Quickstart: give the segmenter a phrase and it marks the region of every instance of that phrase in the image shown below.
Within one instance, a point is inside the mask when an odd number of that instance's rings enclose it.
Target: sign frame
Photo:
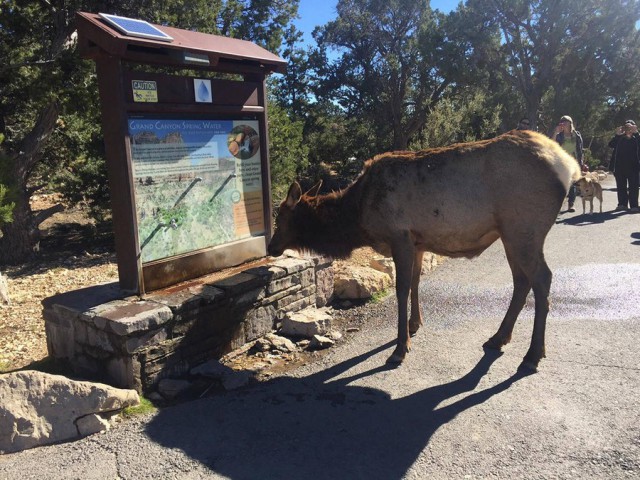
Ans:
[[[167,287],[266,256],[266,247],[271,237],[272,209],[271,205],[266,96],[266,75],[273,71],[284,71],[286,64],[284,60],[249,42],[160,26],[155,26],[176,40],[172,43],[124,35],[103,21],[98,15],[78,12],[78,32],[79,50],[82,55],[95,61],[102,111],[102,118],[120,288],[125,292],[140,295]],[[142,247],[149,235],[140,229],[140,191],[136,191],[134,151],[128,122],[132,118],[163,118],[189,120],[209,119],[213,121],[246,123],[254,127],[257,156],[251,157],[261,171],[259,175],[254,173],[262,205],[261,222],[256,221],[257,211],[249,221],[262,224],[264,230],[256,233],[249,228],[249,233],[220,244],[198,246],[193,250],[176,252],[157,258],[143,258]],[[156,163],[183,161],[182,157],[172,157],[160,146],[152,152],[160,152]],[[194,89],[203,83],[209,90],[211,97],[200,95]],[[163,73],[150,73],[147,65],[165,66]],[[234,74],[238,80],[219,79],[217,73]],[[180,227],[176,218],[175,223],[165,228]],[[208,170],[216,170],[214,161]],[[204,150],[210,147],[203,141]],[[193,58],[198,62],[188,63]]]

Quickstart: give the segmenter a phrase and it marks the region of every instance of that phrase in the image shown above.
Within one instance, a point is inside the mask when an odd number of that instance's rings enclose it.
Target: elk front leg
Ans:
[[[499,350],[511,341],[512,334],[517,317],[525,305],[528,294],[531,289],[531,283],[520,266],[516,255],[509,246],[509,242],[504,240],[505,250],[512,273],[513,283],[513,290],[511,302],[500,326],[498,330],[489,340],[484,343],[483,347]]]
[[[411,306],[409,322],[409,333],[411,336],[415,335],[423,323],[419,302],[419,286],[422,268],[422,265],[424,253],[423,251],[416,251],[412,270],[411,291],[410,297],[411,301]]]
[[[387,363],[396,364],[401,363],[410,349],[409,325],[407,311],[409,294],[413,272],[413,267],[415,255],[413,242],[411,240],[409,232],[403,232],[401,237],[392,242],[392,254],[396,270],[396,292],[398,307],[398,329],[397,346],[393,353],[387,361]]]

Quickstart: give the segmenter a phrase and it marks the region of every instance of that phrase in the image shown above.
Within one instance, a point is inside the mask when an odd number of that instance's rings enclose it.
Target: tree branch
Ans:
[[[48,104],[41,112],[33,128],[23,139],[18,145],[15,152],[11,157],[16,163],[16,173],[22,179],[26,178],[27,173],[31,170],[38,160],[38,154],[49,137],[55,128],[59,109],[57,102],[53,101]]]

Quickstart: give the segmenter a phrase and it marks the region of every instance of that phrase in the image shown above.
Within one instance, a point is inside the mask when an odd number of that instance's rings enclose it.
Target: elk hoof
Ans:
[[[387,359],[386,364],[389,365],[399,365],[403,362],[404,358],[404,357],[398,354],[394,353]]]
[[[423,324],[423,321],[420,319],[416,321],[409,320],[409,332],[410,336],[415,336],[418,331]]]
[[[525,374],[530,374],[537,373],[538,371],[538,362],[534,362],[526,359],[519,365],[518,370],[518,372]]]
[[[501,351],[504,344],[502,341],[496,339],[496,337],[492,337],[483,344],[483,348]]]
[[[391,365],[398,365],[402,363],[406,357],[407,349],[402,349],[398,347],[397,347],[391,356],[387,359],[386,364]]]

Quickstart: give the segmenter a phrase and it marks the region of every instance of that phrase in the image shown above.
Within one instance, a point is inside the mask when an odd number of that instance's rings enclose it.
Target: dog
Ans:
[[[590,175],[586,175],[578,180],[577,185],[580,191],[583,208],[583,214],[586,214],[586,201],[589,201],[590,205],[590,214],[593,214],[593,203],[594,197],[598,199],[600,203],[600,213],[602,213],[602,203],[603,199],[602,192],[602,187],[596,178]]]

